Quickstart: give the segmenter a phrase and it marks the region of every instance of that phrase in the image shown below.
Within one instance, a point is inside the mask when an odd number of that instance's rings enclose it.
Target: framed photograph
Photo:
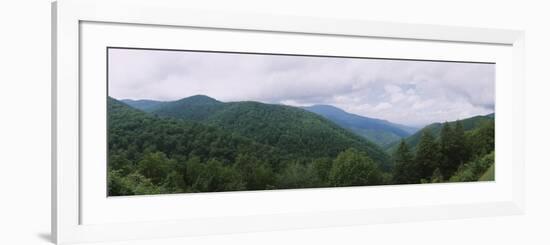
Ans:
[[[271,230],[521,214],[524,210],[523,111],[523,31],[287,16],[274,16],[185,10],[185,3],[173,2],[168,6],[148,0],[136,0],[130,4],[105,0],[85,1],[62,0],[52,4],[53,84],[52,234],[57,243],[127,240]]]

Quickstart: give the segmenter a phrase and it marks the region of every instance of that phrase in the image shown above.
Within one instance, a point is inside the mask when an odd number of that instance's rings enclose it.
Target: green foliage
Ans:
[[[237,169],[233,165],[237,160],[237,156],[246,154],[251,158],[257,158],[267,165],[280,161],[277,149],[256,142],[245,137],[225,132],[219,129],[195,123],[155,117],[129,107],[109,97],[108,105],[109,159],[109,168],[113,171],[109,173],[110,195],[125,195],[186,192],[239,190],[245,189],[245,183]],[[263,187],[254,186],[250,188],[265,188]],[[256,171],[262,172],[262,168]]]
[[[431,182],[433,183],[437,183],[444,182],[445,179],[440,170],[440,168],[436,168],[433,173],[431,178]]]
[[[494,150],[495,146],[495,132],[494,123],[490,122],[486,122],[481,124],[479,128],[466,133],[466,137],[467,145],[469,145],[469,149],[471,156],[476,157],[485,155],[489,153]]]
[[[140,174],[147,178],[151,180],[151,182],[157,185],[161,182],[173,167],[176,164],[174,160],[168,159],[164,153],[160,152],[156,152],[152,153],[147,153],[144,155],[142,160],[138,162],[137,169]]]
[[[160,116],[167,117],[185,119],[191,120],[199,122],[204,120],[208,118],[215,113],[219,111],[224,109],[224,103],[203,95],[197,95],[189,97],[177,101],[171,102],[166,102],[161,105],[154,108],[148,111]]]
[[[381,172],[370,158],[364,153],[358,151],[358,150],[351,148],[339,154],[337,158],[334,161],[329,178],[332,186],[350,186],[371,185],[382,184],[382,177]]]
[[[458,170],[450,179],[451,182],[478,181],[493,165],[493,172],[494,170],[494,151],[484,156],[479,157],[465,164],[460,166]]]
[[[439,167],[441,160],[441,152],[437,143],[434,137],[430,131],[424,131],[420,140],[416,154],[415,161],[418,168],[420,178],[429,179],[432,175],[435,169]]]
[[[442,182],[449,181],[469,181],[494,179],[494,119],[473,120],[467,119],[453,125],[443,124],[439,130],[425,129],[415,145],[411,146],[409,138],[402,140],[397,146],[391,159],[375,145],[361,137],[317,115],[295,107],[248,102],[222,103],[206,96],[194,96],[175,102],[152,103],[148,101],[134,101],[136,107],[143,106],[152,112],[147,113],[128,106],[112,98],[108,98],[108,192],[110,196],[177,193],[323,187]]]
[[[291,159],[299,157],[313,158],[328,157],[332,158],[341,152],[351,147],[363,150],[368,153],[371,158],[388,169],[391,164],[391,160],[385,152],[373,143],[349,131],[314,113],[295,107],[280,105],[266,104],[252,101],[223,103],[206,96],[201,95],[187,98],[173,102],[168,102],[151,113],[166,118],[174,118],[197,122],[240,135],[262,144],[271,146],[280,150]]]
[[[315,174],[316,181],[318,181],[317,185],[321,187],[325,186],[328,186],[330,173],[332,166],[332,160],[329,158],[316,158],[318,159],[314,159],[311,165]]]
[[[243,177],[245,184],[247,189],[252,190],[270,189],[273,188],[274,179],[275,177],[272,169],[270,165],[260,159],[247,154],[243,154],[238,156],[236,160],[235,167]]]
[[[394,162],[393,179],[393,183],[400,184],[407,184],[418,183],[420,179],[420,174],[419,169],[414,160],[414,156],[410,151],[408,146],[404,140],[402,140],[397,150],[394,154]]]
[[[442,156],[440,169],[442,174],[444,178],[448,178],[457,170],[460,165],[469,160],[469,150],[466,144],[466,140],[463,127],[461,122],[457,121],[454,128],[451,128],[450,124],[446,122],[443,127],[440,134],[440,147]]]
[[[416,151],[419,142],[422,135],[424,131],[429,131],[437,138],[435,139],[439,139],[441,131],[445,123],[434,123],[425,127],[421,130],[406,138],[405,140],[407,144],[408,144],[412,151]],[[461,120],[457,120],[461,123],[464,130],[466,132],[478,129],[484,124],[494,124],[494,114],[490,114],[483,116],[477,116]],[[399,142],[395,142],[395,143],[387,145],[385,148],[387,152],[393,152],[397,149]],[[451,125],[454,123],[450,123]],[[458,121],[453,122],[455,123]]]
[[[120,172],[112,170],[108,172],[108,191],[109,195],[113,196],[124,195],[137,195],[154,194],[158,194],[163,193],[162,189],[154,184],[148,179],[142,175],[136,172],[129,174],[125,176],[121,176]]]
[[[230,191],[243,190],[245,189],[245,185],[239,172],[234,168],[230,166],[225,166],[219,161],[215,159],[211,159],[204,163],[197,162],[197,158],[193,158],[188,163],[188,167],[187,169],[189,178],[192,182],[190,187],[192,191],[198,192],[215,191]]]
[[[320,181],[316,172],[315,165],[311,164],[306,165],[296,161],[289,164],[277,177],[278,187],[283,188],[294,188],[315,187],[319,187]]]
[[[494,181],[495,179],[495,168],[494,164],[492,164],[479,179],[479,181]]]

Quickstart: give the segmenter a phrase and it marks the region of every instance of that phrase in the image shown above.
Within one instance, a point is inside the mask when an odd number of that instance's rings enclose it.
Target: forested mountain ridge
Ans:
[[[254,189],[265,189],[272,185],[273,177],[267,175],[273,171],[272,166],[280,160],[281,154],[273,147],[260,144],[244,137],[229,133],[222,130],[192,122],[184,122],[179,120],[158,118],[128,106],[112,98],[108,98],[108,167],[109,195],[124,195],[212,191]],[[240,170],[247,171],[255,176],[243,180]],[[226,167],[230,165],[239,167]]]
[[[382,147],[408,136],[417,131],[418,129],[413,127],[392,123],[385,120],[370,118],[348,113],[341,109],[330,105],[314,105],[301,108],[321,116],[338,125],[353,132]],[[207,121],[211,117],[215,117],[216,113],[225,109],[230,106],[238,106],[238,104],[253,103],[253,101],[235,102],[224,103],[204,95],[195,95],[175,101],[131,100],[121,100],[125,103],[135,108],[162,116],[180,118],[202,122]]]
[[[213,127],[197,123],[165,118],[159,118],[130,107],[123,103],[112,98],[108,98],[108,116],[109,150],[114,152],[118,149],[122,149],[118,146],[134,142],[129,146],[136,147],[136,152],[142,152],[153,151],[163,149],[169,155],[180,153],[195,155],[199,157],[224,157],[233,161],[243,148],[249,148],[255,150],[246,154],[253,154],[257,157],[263,156],[267,154],[278,153],[278,150],[271,146],[260,144],[248,138]],[[202,140],[205,142],[193,142]]]
[[[249,101],[224,103],[206,96],[199,95],[172,102],[156,103],[133,103],[134,107],[112,98],[108,97],[108,181],[109,195],[127,195],[227,191],[374,185],[474,181],[482,180],[489,181],[494,180],[494,114],[466,119],[450,123],[434,124],[400,142],[390,157],[373,143],[325,118],[302,108]],[[415,145],[411,145],[406,141],[415,137],[420,139],[411,141]],[[146,105],[141,109],[135,108]]]
[[[371,160],[371,155],[365,151],[364,142],[341,141],[337,144],[327,144],[325,153],[317,155],[283,149],[258,142],[250,138],[229,130],[198,122],[159,116],[138,110],[112,98],[108,98],[108,187],[110,196],[192,192],[228,191],[343,186],[370,185],[388,184],[388,173],[382,172],[380,162]],[[342,137],[351,133],[341,128],[338,132]],[[312,114],[311,120],[315,124],[320,117]],[[253,107],[258,106],[254,103],[246,103]]]
[[[455,182],[478,181],[494,181],[495,158],[494,160],[495,146],[494,137],[495,133],[494,122],[494,113],[486,116],[480,116],[456,121],[451,123],[435,124],[420,131],[418,140],[412,141],[415,145],[406,142],[412,138],[403,139],[392,152],[394,163],[393,182],[398,183]]]
[[[260,143],[272,146],[297,156],[314,157],[332,157],[346,149],[352,147],[368,153],[371,158],[382,165],[385,169],[389,169],[391,164],[389,156],[378,146],[371,142],[342,128],[336,124],[314,113],[296,107],[263,103],[251,101],[235,102],[221,102],[204,95],[197,95],[171,102],[166,102],[161,106],[149,112],[160,117],[174,118],[202,123],[245,136]]]
[[[429,131],[436,139],[439,138],[441,131],[443,127],[444,123],[433,123],[426,126],[417,132],[404,139],[408,146],[413,150],[415,150],[417,146],[424,131]],[[494,124],[494,119],[495,113],[490,113],[492,114],[476,116],[452,122],[450,123],[456,123],[457,121],[462,124],[465,131],[470,131],[478,128],[487,123]],[[385,148],[387,152],[392,153],[397,149],[399,145],[399,141],[388,145]]]
[[[164,102],[162,106],[158,107],[148,112],[164,117],[168,117],[184,119],[200,122],[202,122],[212,116],[219,111],[224,109],[226,107],[225,103],[219,101],[207,96],[203,95],[195,95],[174,101]]]
[[[165,103],[166,102],[160,101],[143,99],[139,100],[125,99],[124,99],[120,101],[130,106],[143,111],[148,112],[149,112],[153,110]]]
[[[322,116],[351,131],[366,138],[375,143],[381,146],[384,146],[409,136],[417,130],[417,129],[403,125],[395,124],[385,120],[378,119],[361,116],[347,112],[339,108],[328,105],[312,105],[314,106],[303,107],[304,109],[315,113]]]

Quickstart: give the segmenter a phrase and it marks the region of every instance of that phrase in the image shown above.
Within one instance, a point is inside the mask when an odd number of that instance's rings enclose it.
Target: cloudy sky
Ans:
[[[449,121],[494,112],[495,78],[494,64],[369,59],[242,54],[124,49],[109,49],[109,95],[118,99],[149,99],[166,101],[175,100],[198,94],[204,94],[221,101],[237,101],[250,100],[299,106],[318,104],[327,104],[339,107],[349,112],[369,117],[384,119],[397,123],[414,126],[421,126],[434,122]]]

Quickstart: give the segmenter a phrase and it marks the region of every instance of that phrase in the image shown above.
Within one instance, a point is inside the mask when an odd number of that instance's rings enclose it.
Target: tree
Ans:
[[[467,142],[470,158],[474,158],[485,155],[489,153],[495,149],[494,136],[495,130],[494,126],[494,122],[484,122],[479,128],[471,132],[467,136]]]
[[[455,157],[457,148],[455,132],[448,122],[445,122],[441,130],[440,137],[441,162],[439,169],[441,175],[445,177],[449,177],[456,169],[456,161]]]
[[[159,194],[163,192],[161,188],[153,184],[151,180],[136,172],[131,173],[125,176],[121,176],[119,171],[113,170],[108,171],[108,192],[110,196],[134,195],[155,194]]]
[[[282,188],[299,188],[310,187],[314,186],[317,181],[317,177],[315,173],[312,165],[310,164],[306,166],[297,161],[294,161],[287,166],[281,174],[277,176],[277,187]]]
[[[444,178],[439,168],[436,168],[433,173],[431,178],[431,182],[433,183],[437,183],[444,182],[445,179]]]
[[[163,181],[162,187],[163,189],[172,193],[184,192],[187,186],[186,183],[185,179],[183,174],[174,170],[172,170],[166,177]]]
[[[413,155],[410,151],[408,146],[404,140],[401,140],[398,148],[394,154],[394,159],[395,165],[393,171],[393,177],[392,182],[398,184],[403,184],[418,183],[420,179],[418,169],[415,163]]]
[[[353,148],[350,148],[345,151],[340,153],[334,161],[329,178],[332,186],[350,186],[371,185],[382,184],[382,175],[376,164],[365,154]]]
[[[273,188],[274,179],[275,179],[273,172],[270,166],[264,162],[257,158],[247,154],[239,154],[236,159],[235,166],[241,174],[245,183],[246,189],[250,190],[254,190],[269,189]]]
[[[147,178],[151,180],[153,184],[157,185],[163,180],[173,167],[175,165],[175,161],[170,159],[162,152],[155,152],[146,154],[143,158],[138,164],[138,170],[140,174]]]
[[[476,181],[489,169],[493,166],[494,168],[494,151],[484,156],[479,157],[467,163],[460,166],[456,172],[450,179],[451,182],[457,182]]]
[[[199,166],[193,163],[192,165],[194,173],[197,177],[194,182],[192,187],[193,191],[205,192],[222,191],[231,191],[240,190],[244,189],[244,184],[242,180],[241,176],[233,167],[229,166],[224,166],[219,160],[213,159],[209,159],[206,163]]]
[[[456,147],[456,159],[457,163],[454,170],[456,170],[457,169],[459,165],[463,164],[468,161],[470,157],[470,153],[468,148],[467,145],[465,133],[464,128],[461,122],[457,121],[455,125],[454,135],[454,139]]]
[[[311,164],[315,173],[317,177],[316,178],[319,182],[320,187],[321,186],[328,186],[329,182],[329,177],[332,166],[332,160],[329,158],[318,158],[313,160],[312,164]]]
[[[456,121],[454,128],[451,128],[450,124],[446,122],[443,127],[441,131],[440,144],[441,154],[442,156],[440,169],[444,179],[448,179],[458,168],[462,164],[469,160],[470,156],[465,134],[463,126],[460,121]]]
[[[421,179],[430,179],[432,175],[434,170],[439,166],[441,159],[440,151],[439,146],[436,142],[434,137],[429,130],[424,130],[420,139],[417,150],[415,159],[416,165],[418,167],[419,175]]]

